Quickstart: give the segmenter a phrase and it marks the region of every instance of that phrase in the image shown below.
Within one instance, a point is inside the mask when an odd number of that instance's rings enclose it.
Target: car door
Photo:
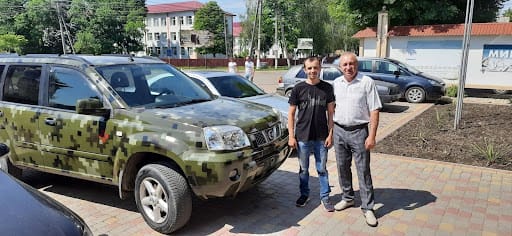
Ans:
[[[402,90],[406,88],[408,82],[407,75],[402,72],[402,75],[398,74],[397,76],[397,72],[401,73],[400,68],[395,64],[387,61],[381,60],[375,60],[374,71],[373,75],[374,75],[384,81],[396,84],[398,84]]]
[[[35,166],[44,165],[44,159],[40,152],[40,133],[38,127],[38,122],[40,117],[39,96],[41,77],[44,66],[33,64],[31,65],[11,65],[7,66],[4,80],[2,82],[2,100],[0,103],[0,113],[1,125],[0,125],[2,141],[10,145],[11,151],[11,157],[14,162],[20,162]]]
[[[342,72],[338,69],[335,67],[322,67],[321,78],[323,80],[327,82],[332,84],[335,79],[342,75]]]
[[[48,168],[51,168],[76,174],[85,174],[89,176],[99,177],[108,179],[112,179],[112,159],[108,157],[114,148],[112,142],[108,142],[109,136],[105,133],[107,117],[94,115],[78,114],[76,111],[76,105],[79,100],[90,99],[96,99],[99,101],[103,101],[101,94],[97,91],[96,87],[88,80],[86,75],[74,69],[56,66],[52,66],[50,70],[48,79],[45,88],[47,92],[43,98],[45,107],[41,108],[39,122],[39,127],[41,135],[41,147],[44,153]]]

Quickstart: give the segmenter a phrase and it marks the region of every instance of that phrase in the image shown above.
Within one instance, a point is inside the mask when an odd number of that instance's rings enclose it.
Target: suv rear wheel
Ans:
[[[287,97],[290,97],[291,95],[292,89],[288,89],[285,93],[286,98]]]
[[[406,98],[407,102],[414,103],[420,103],[424,101],[426,97],[426,94],[424,89],[420,87],[416,87],[410,87],[405,93],[405,100]]]
[[[177,230],[185,225],[188,221],[191,215],[192,209],[192,203],[191,192],[185,178],[179,172],[172,168],[161,164],[150,164],[141,168],[137,175],[135,185],[135,198],[138,209],[149,226],[160,233],[167,234]]]

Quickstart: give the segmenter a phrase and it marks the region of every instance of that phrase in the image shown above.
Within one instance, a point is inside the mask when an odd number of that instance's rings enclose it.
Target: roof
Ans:
[[[420,37],[450,36],[464,36],[464,24],[443,24],[441,25],[431,25],[409,26],[399,26],[391,27],[388,33],[389,37],[403,36]],[[473,23],[472,26],[471,35],[475,36],[476,35],[512,35],[512,22],[500,23],[492,22],[494,23]],[[372,38],[377,36],[376,27],[369,27],[356,33],[351,37],[358,38]]]
[[[197,1],[188,1],[184,2],[173,3],[163,4],[149,5],[147,6],[148,12],[149,14],[154,13],[165,13],[178,12],[195,11],[202,7],[204,4]]]
[[[239,37],[242,31],[242,26],[240,22],[234,22],[233,25],[233,36],[235,37]]]

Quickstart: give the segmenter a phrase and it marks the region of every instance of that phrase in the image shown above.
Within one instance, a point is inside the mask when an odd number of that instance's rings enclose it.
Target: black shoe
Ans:
[[[296,202],[296,206],[299,207],[304,207],[309,200],[309,198],[310,197],[301,195],[297,200]]]

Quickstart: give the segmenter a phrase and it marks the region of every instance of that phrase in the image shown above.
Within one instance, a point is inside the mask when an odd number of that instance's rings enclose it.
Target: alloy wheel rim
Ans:
[[[168,197],[164,189],[162,184],[155,179],[150,177],[146,177],[141,183],[139,192],[140,200],[143,210],[146,216],[150,218],[153,222],[158,223],[162,223],[167,219],[168,215]]]

